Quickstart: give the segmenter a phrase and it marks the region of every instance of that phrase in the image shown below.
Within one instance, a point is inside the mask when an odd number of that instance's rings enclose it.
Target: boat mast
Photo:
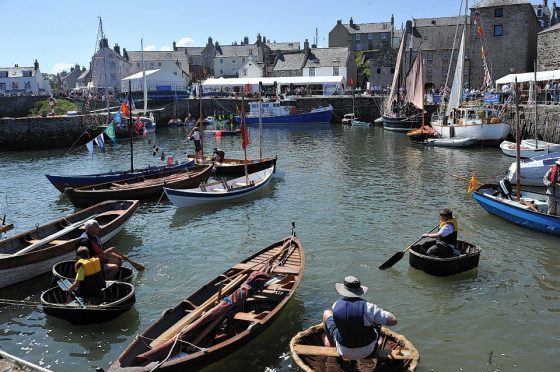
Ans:
[[[203,141],[204,134],[203,131],[203,125],[202,120],[203,122],[202,114],[203,116],[202,105],[202,86],[200,81],[198,82],[199,104],[199,122],[196,124],[199,126],[199,130],[201,145],[201,149],[202,159],[204,155],[203,150],[204,150]]]
[[[520,199],[520,127],[519,104],[519,92],[517,80],[517,76],[515,79],[515,97],[516,117],[515,121],[516,127],[516,199],[519,203]]]
[[[534,64],[534,87],[533,85],[534,93],[534,108],[535,116],[534,120],[535,130],[535,143],[537,151],[538,149],[538,133],[537,129],[538,117],[537,93],[537,62],[535,59]]]
[[[132,120],[132,116],[131,99],[132,99],[131,94],[131,79],[129,79],[128,101],[129,103],[129,128],[130,148],[130,152],[131,172],[135,171],[134,170],[133,157],[133,137]]]
[[[248,137],[247,135],[246,120],[245,110],[244,103],[244,97],[242,97],[241,116],[241,135],[242,147],[244,151],[244,170],[246,182],[245,182],[247,186],[249,184],[248,175],[248,169],[247,162],[248,164],[247,154],[247,150],[246,152],[247,145],[246,141]]]
[[[263,89],[262,81],[260,81],[259,84],[259,159],[262,159],[263,155],[262,154],[262,87]]]
[[[147,112],[147,82],[146,78],[145,65],[143,51],[143,39],[141,39],[141,59],[142,63],[143,79],[143,115],[146,116]]]

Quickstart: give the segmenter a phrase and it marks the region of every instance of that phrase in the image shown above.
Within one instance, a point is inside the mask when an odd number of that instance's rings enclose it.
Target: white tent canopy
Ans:
[[[265,86],[272,86],[275,82],[279,85],[287,85],[291,84],[298,85],[310,85],[333,84],[341,84],[345,83],[344,76],[298,76],[294,77],[272,77],[250,78],[246,77],[242,78],[210,78],[202,83],[202,87],[229,87],[251,85],[258,85],[260,81]]]
[[[528,73],[509,74],[497,80],[496,81],[496,85],[501,85],[505,84],[514,83],[517,77],[517,83],[534,81],[535,77],[534,76],[534,72],[526,72]],[[537,81],[541,81],[560,80],[560,70],[553,70],[551,71],[541,71],[537,72]]]
[[[182,90],[186,88],[186,82],[182,77],[178,76],[171,72],[161,69],[155,70],[148,70],[145,72],[146,76],[146,81],[148,86],[148,90],[169,90],[173,91],[178,90]],[[143,72],[141,71],[125,78],[121,79],[121,92],[128,92],[128,86],[130,80],[131,86],[132,91],[143,91]]]

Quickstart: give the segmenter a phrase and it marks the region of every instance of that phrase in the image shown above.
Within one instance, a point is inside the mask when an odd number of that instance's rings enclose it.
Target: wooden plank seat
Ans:
[[[262,320],[269,312],[270,311],[263,311],[265,312],[257,313],[259,314],[252,312],[249,313],[245,312],[238,312],[234,315],[234,319],[238,320],[249,321],[249,322],[258,321]]]
[[[294,352],[301,355],[310,355],[330,357],[340,357],[335,347],[331,347],[308,345],[303,345],[297,344],[293,346]],[[409,360],[413,359],[417,357],[417,352],[413,350],[404,349],[390,350],[383,349],[379,349],[374,352],[373,357],[381,359],[390,359]]]
[[[273,274],[291,274],[295,275],[300,273],[300,268],[295,266],[276,266],[272,271]]]

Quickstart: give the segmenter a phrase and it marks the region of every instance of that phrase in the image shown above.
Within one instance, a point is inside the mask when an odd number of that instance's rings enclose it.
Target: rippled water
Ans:
[[[421,352],[420,371],[556,371],[560,341],[560,263],[558,238],[523,229],[484,212],[466,192],[467,182],[453,178],[451,173],[465,176],[475,173],[480,180],[493,182],[504,173],[511,161],[497,149],[459,149],[425,148],[409,144],[405,136],[378,129],[328,127],[264,129],[264,155],[278,154],[278,167],[287,173],[284,181],[273,182],[268,190],[246,201],[179,211],[166,201],[143,204],[112,243],[148,268],[133,279],[137,292],[136,307],[110,323],[90,326],[72,326],[62,320],[46,317],[36,305],[21,307],[0,305],[0,345],[4,350],[58,371],[70,371],[92,367],[107,367],[127,344],[162,313],[231,265],[289,234],[293,220],[307,256],[305,276],[295,298],[271,327],[243,349],[209,367],[208,371],[237,370],[296,369],[289,355],[288,341],[296,332],[320,321],[322,311],[338,298],[333,283],[352,273],[370,288],[366,298],[395,313],[400,321],[394,330],[407,336]],[[74,211],[74,207],[49,184],[44,173],[87,173],[129,167],[128,147],[125,143],[119,148],[96,154],[93,161],[84,149],[65,156],[65,150],[41,152],[0,153],[0,209],[16,226],[15,233]],[[460,237],[483,247],[479,269],[443,279],[410,268],[406,256],[391,269],[382,272],[376,268],[436,224],[440,207],[451,207],[460,221]],[[40,293],[48,287],[48,274],[28,283],[0,290],[0,298],[38,301]],[[181,128],[158,132],[155,142],[164,152],[192,152],[192,142],[181,145],[185,132]],[[146,139],[135,142],[135,165],[160,164],[159,157],[151,157],[151,144]],[[238,138],[223,138],[221,145],[227,156],[242,156]],[[258,132],[251,128],[250,156],[258,155]],[[215,137],[206,136],[206,148],[215,147]]]

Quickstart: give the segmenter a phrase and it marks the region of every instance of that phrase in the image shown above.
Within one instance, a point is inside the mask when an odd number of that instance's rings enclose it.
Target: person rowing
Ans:
[[[120,255],[114,252],[115,248],[114,247],[104,248],[99,237],[100,229],[99,223],[94,219],[89,219],[84,225],[86,231],[80,236],[80,246],[84,246],[88,248],[90,257],[95,257],[100,258],[106,280],[114,280],[119,272],[122,262]]]
[[[421,237],[428,238],[434,238],[425,242],[420,245],[420,253],[426,255],[447,258],[460,255],[460,251],[456,249],[457,245],[458,227],[458,221],[453,217],[452,210],[445,208],[439,212],[440,217],[439,230],[434,233],[424,233]]]

